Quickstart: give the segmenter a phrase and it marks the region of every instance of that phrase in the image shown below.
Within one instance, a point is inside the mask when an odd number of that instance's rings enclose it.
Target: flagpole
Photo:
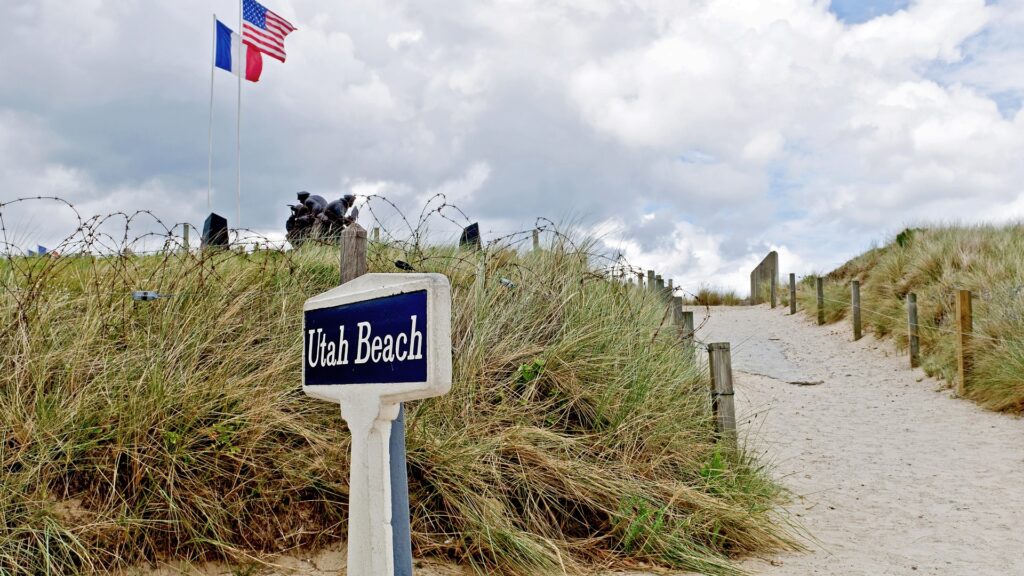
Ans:
[[[242,76],[246,68],[246,64],[247,60],[243,51],[245,44],[240,41],[238,53],[241,67],[238,75],[237,98],[236,148],[237,171],[236,178],[236,213],[237,219],[236,227],[240,229],[241,225],[240,207],[241,203],[241,142],[240,138],[241,122],[241,110]],[[243,33],[243,0],[239,0],[239,4],[238,35],[241,40]]]
[[[207,206],[207,211],[211,211],[212,207],[212,164],[213,142],[213,117],[214,95],[214,84],[216,63],[217,37],[217,18],[215,12],[213,15],[213,32],[210,92],[209,117],[209,132],[208,136],[209,142],[208,167],[208,183]]]

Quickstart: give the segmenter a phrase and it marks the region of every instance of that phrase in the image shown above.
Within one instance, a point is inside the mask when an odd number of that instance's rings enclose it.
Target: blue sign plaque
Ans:
[[[332,307],[308,310],[304,314],[303,346],[304,384],[308,386],[423,382],[427,380],[428,370],[427,336],[428,332],[428,295],[425,289]]]

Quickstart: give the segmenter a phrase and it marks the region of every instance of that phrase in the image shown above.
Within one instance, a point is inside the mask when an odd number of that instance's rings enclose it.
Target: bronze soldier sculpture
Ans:
[[[304,191],[297,193],[298,204],[288,206],[292,213],[286,221],[287,239],[296,249],[308,240],[336,240],[347,226],[355,222],[358,217],[358,209],[354,207],[355,196],[348,194],[339,199],[329,203],[321,196]]]

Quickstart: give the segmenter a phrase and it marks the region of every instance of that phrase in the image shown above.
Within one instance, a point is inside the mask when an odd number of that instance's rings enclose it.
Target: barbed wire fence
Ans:
[[[109,299],[169,295],[188,296],[191,291],[225,289],[227,264],[240,259],[258,265],[258,276],[282,270],[295,275],[300,268],[296,250],[285,240],[248,228],[228,229],[229,248],[204,250],[195,245],[202,232],[190,223],[167,223],[150,210],[122,211],[85,217],[73,203],[57,196],[28,196],[0,202],[0,256],[7,270],[0,268],[0,292],[15,308],[20,322],[29,322],[31,309],[46,298],[58,296]],[[485,266],[485,271],[502,277],[498,279],[539,296],[552,296],[539,271],[531,267],[529,259],[502,258],[502,254],[521,251],[542,235],[549,247],[586,261],[587,267],[578,282],[612,282],[644,298],[659,297],[665,306],[662,321],[652,340],[672,323],[682,299],[701,307],[703,316],[689,331],[679,331],[682,341],[704,345],[695,335],[711,320],[711,307],[679,286],[665,289],[643,284],[643,269],[630,263],[621,252],[605,251],[589,239],[546,218],[537,218],[532,228],[501,232],[483,243],[479,252],[464,250],[440,251],[433,248],[444,244],[439,234],[430,232],[437,221],[461,231],[474,221],[442,193],[430,197],[412,219],[393,201],[377,193],[358,198],[359,205],[374,219],[374,238],[367,256],[372,268],[384,271],[414,270],[439,263],[475,271],[482,255],[486,262],[495,261],[496,267]],[[41,255],[19,247],[6,217],[11,208],[35,203],[51,211],[53,207],[70,212],[73,230]],[[58,282],[63,273],[73,269],[92,279],[73,289]],[[336,247],[340,238],[335,235],[307,239],[317,246]],[[308,296],[294,291],[242,290],[246,294]],[[617,314],[636,314],[640,310],[632,308],[628,297]],[[0,336],[8,335],[13,325],[0,330]],[[188,284],[188,278],[199,278],[198,283]]]

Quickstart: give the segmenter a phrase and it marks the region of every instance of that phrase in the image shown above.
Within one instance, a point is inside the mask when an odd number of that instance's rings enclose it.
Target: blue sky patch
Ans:
[[[885,14],[891,14],[905,8],[910,4],[909,0],[832,0],[830,10],[843,22],[849,24],[859,24]]]

